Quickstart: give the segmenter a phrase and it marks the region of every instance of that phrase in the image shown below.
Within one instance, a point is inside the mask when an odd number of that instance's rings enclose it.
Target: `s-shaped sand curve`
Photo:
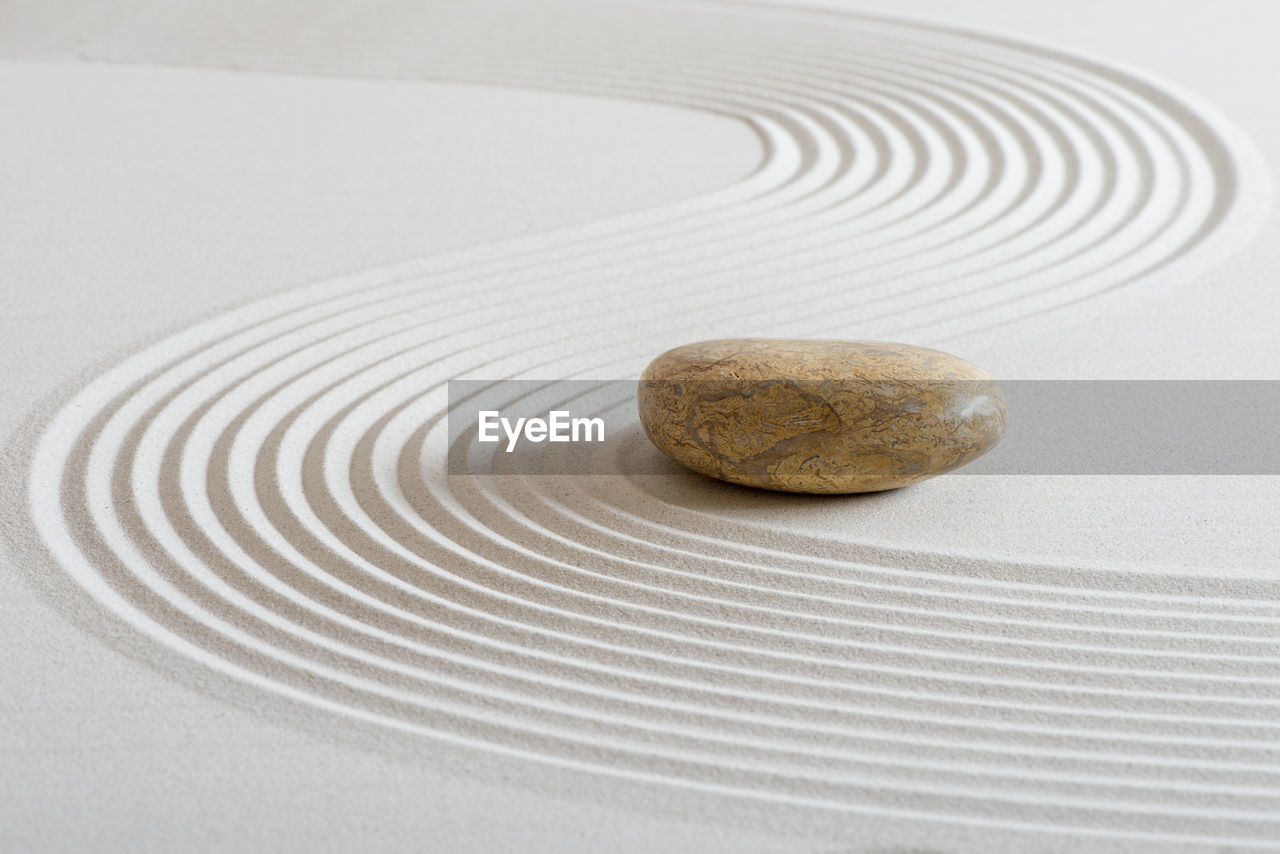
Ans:
[[[760,167],[738,184],[679,204],[323,283],[234,310],[141,351],[88,384],[52,418],[30,461],[30,522],[63,568],[94,601],[155,642],[271,696],[405,737],[506,756],[560,772],[702,793],[817,816],[925,819],[959,828],[1263,846],[1280,836],[1280,591],[1273,584],[1081,571],[1067,580],[1047,568],[814,541],[786,528],[707,515],[689,498],[722,488],[682,476],[448,478],[445,472],[445,383],[452,378],[624,377],[671,344],[714,335],[837,336],[943,342],[1106,295],[1152,287],[1159,274],[1192,275],[1244,241],[1267,203],[1268,181],[1249,145],[1202,107],[1130,73],[1041,47],[917,24],[765,5],[552,3],[428,7],[336,4],[306,27],[243,4],[142,8],[70,47],[86,58],[472,82],[655,101],[736,116],[757,130],[764,152]],[[652,450],[625,440],[604,449],[624,461]]]

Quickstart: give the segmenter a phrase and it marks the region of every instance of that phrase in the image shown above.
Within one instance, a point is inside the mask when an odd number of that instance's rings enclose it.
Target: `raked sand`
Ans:
[[[984,7],[990,34],[931,23],[929,3],[901,21],[849,10],[710,3],[360,4],[123,4],[62,12],[16,7],[3,30],[0,92],[18,123],[3,136],[13,310],[5,315],[5,484],[7,720],[2,824],[21,847],[422,847],[452,850],[1154,851],[1263,849],[1280,839],[1280,591],[1275,478],[949,477],[899,492],[835,500],[760,494],[684,474],[628,474],[627,460],[657,453],[642,442],[616,445],[621,474],[589,477],[448,477],[443,385],[451,378],[627,378],[665,348],[699,338],[756,335],[897,339],[952,350],[1007,378],[1277,378],[1271,174],[1280,139],[1263,72],[1277,63],[1248,17],[1205,45],[1193,9],[1129,19],[1099,8],[1067,21]]]

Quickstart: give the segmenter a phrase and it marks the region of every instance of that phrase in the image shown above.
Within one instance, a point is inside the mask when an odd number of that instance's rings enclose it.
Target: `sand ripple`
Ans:
[[[743,494],[687,476],[627,475],[626,459],[652,452],[634,436],[608,446],[623,474],[591,478],[446,476],[445,383],[451,378],[627,377],[665,346],[715,334],[850,335],[939,343],[1124,290],[1155,287],[1157,270],[1191,275],[1242,241],[1265,203],[1266,181],[1246,143],[1199,105],[1129,73],[1049,49],[914,24],[773,7],[567,4],[426,11],[387,5],[376,31],[324,19],[305,31],[265,19],[196,44],[161,9],[81,46],[87,56],[475,82],[654,101],[735,116],[755,128],[764,152],[758,168],[733,186],[671,206],[324,283],[234,310],[139,352],[79,391],[51,421],[30,464],[32,520],[50,551],[93,599],[140,632],[213,670],[345,719],[568,768],[818,810],[933,817],[960,823],[1246,843],[1280,837],[1280,591],[1269,585],[1084,571],[1071,575],[994,559],[833,544],[729,512]]]

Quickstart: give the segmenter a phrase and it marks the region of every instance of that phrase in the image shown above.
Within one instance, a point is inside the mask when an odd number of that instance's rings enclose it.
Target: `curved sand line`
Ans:
[[[71,576],[94,598],[140,632],[265,691],[390,729],[577,769],[801,807],[1120,837],[1261,844],[1280,835],[1276,734],[1280,689],[1276,585],[1243,579],[1229,581],[1014,566],[984,555],[957,561],[846,543],[835,549],[781,527],[707,517],[685,503],[691,493],[735,493],[685,476],[448,478],[443,386],[451,377],[628,376],[666,344],[718,334],[837,335],[944,341],[1145,283],[1168,266],[1190,276],[1245,239],[1265,201],[1266,182],[1245,142],[1182,98],[1117,69],[1016,42],[878,19],[767,7],[561,4],[503,10],[517,39],[475,17],[429,28],[413,9],[386,7],[387,30],[336,47],[320,29],[295,37],[286,23],[223,33],[214,52],[156,9],[78,48],[83,55],[290,71],[409,76],[635,98],[720,112],[752,124],[764,144],[761,167],[734,187],[669,207],[325,283],[238,309],[144,350],[88,385],[53,418],[30,465],[31,522]]]

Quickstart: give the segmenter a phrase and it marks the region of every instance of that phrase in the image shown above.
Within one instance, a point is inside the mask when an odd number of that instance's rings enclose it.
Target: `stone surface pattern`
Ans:
[[[955,469],[982,455],[1000,440],[1006,424],[1005,402],[997,384],[983,370],[958,357],[931,349],[889,342],[750,338],[706,341],[678,347],[659,356],[643,372],[638,389],[639,415],[646,434],[660,450],[694,471],[733,483],[773,490],[810,493],[846,493],[880,491],[908,485]]]

